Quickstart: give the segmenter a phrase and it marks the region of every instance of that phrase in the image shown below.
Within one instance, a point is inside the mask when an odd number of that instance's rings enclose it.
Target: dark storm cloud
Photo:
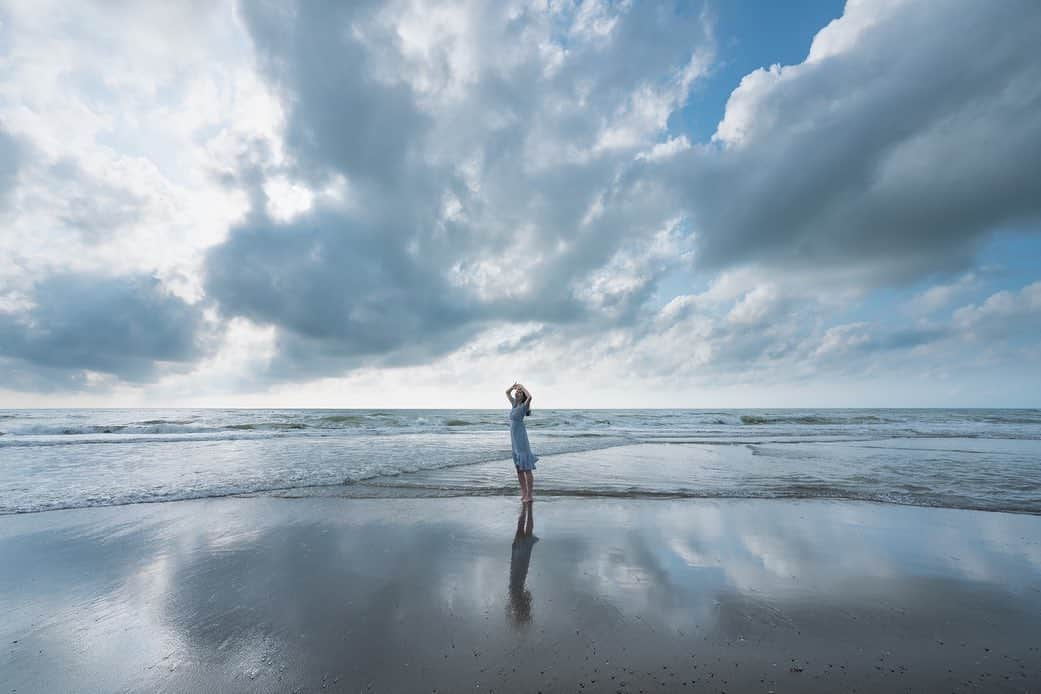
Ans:
[[[980,240],[997,227],[1041,218],[1041,66],[1037,45],[1041,30],[1041,4],[1030,0],[974,3],[952,2],[907,2],[890,12],[870,2],[851,7],[816,48],[821,57],[797,66],[752,73],[733,94],[718,134],[722,141],[670,161],[669,170],[699,231],[699,260],[706,268],[753,262],[803,269],[840,267],[851,271],[850,282],[884,283],[965,267]],[[866,21],[872,12],[884,15],[876,21]],[[825,52],[829,41],[841,48]]]
[[[362,364],[406,364],[424,361],[462,345],[488,320],[561,323],[595,317],[599,308],[577,294],[574,285],[602,267],[625,241],[654,229],[667,210],[644,216],[654,196],[610,189],[620,165],[632,158],[633,146],[616,153],[592,153],[606,113],[637,106],[627,100],[647,83],[666,89],[691,58],[692,41],[704,33],[678,32],[663,40],[659,30],[669,24],[699,27],[697,16],[674,17],[664,12],[631,13],[618,19],[612,40],[572,41],[569,63],[550,77],[534,49],[507,68],[496,64],[506,46],[517,49],[517,37],[545,19],[538,11],[509,18],[497,4],[477,8],[473,21],[482,29],[468,38],[480,75],[455,98],[431,106],[407,79],[416,70],[433,70],[435,82],[451,83],[448,36],[436,43],[423,67],[408,64],[394,28],[379,18],[379,3],[300,3],[292,6],[250,3],[242,8],[263,76],[280,96],[286,112],[285,146],[290,160],[281,170],[319,187],[341,173],[348,182],[351,205],[323,204],[287,223],[268,219],[260,189],[266,164],[236,178],[253,188],[253,213],[208,254],[205,269],[206,292],[227,316],[245,316],[260,324],[277,326],[277,352],[267,376],[280,379],[334,373]],[[630,315],[634,297],[646,297],[655,278],[648,275],[636,289],[603,301],[618,315]],[[580,229],[584,216],[600,194],[610,196],[613,213]],[[490,271],[494,293],[483,292],[467,281]],[[444,215],[445,199],[454,199],[463,213],[457,218]],[[460,171],[469,162],[479,171],[476,187]],[[570,158],[563,156],[571,147],[585,153]]]
[[[457,328],[474,319],[474,308],[440,276],[437,257],[410,252],[408,247],[436,217],[440,200],[430,168],[415,160],[414,145],[421,141],[428,125],[407,85],[389,85],[375,81],[365,48],[350,30],[352,23],[369,15],[377,3],[315,3],[293,5],[245,4],[243,11],[264,76],[278,91],[287,110],[286,144],[293,173],[317,185],[342,172],[361,201],[361,209],[319,208],[288,223],[276,223],[263,213],[264,195],[254,194],[254,213],[207,256],[205,271],[207,295],[217,300],[224,312],[279,327],[278,353],[271,368],[278,376],[302,377],[343,370],[359,363],[360,358],[413,349],[421,359],[453,348],[463,340]],[[257,192],[264,172],[257,171],[244,176]]]
[[[416,107],[410,88],[403,84],[389,85],[376,80],[365,47],[352,31],[352,23],[368,16],[380,3],[363,1],[346,3],[317,1],[293,3],[243,3],[242,10],[264,75],[281,94],[287,113],[286,143],[302,167],[322,167],[328,172],[343,172],[353,179],[391,185],[409,174],[406,167],[413,143],[423,135],[427,122]],[[393,41],[395,36],[373,36],[376,41]]]
[[[158,362],[189,363],[203,355],[203,322],[200,308],[164,292],[158,280],[148,276],[109,277],[75,274],[52,275],[36,284],[31,295],[32,307],[18,312],[0,314],[0,357],[7,361],[9,370],[16,370],[19,364],[32,367],[18,378],[29,378],[29,371],[38,372],[40,380],[70,383],[81,380],[81,375],[72,372],[95,371],[110,374],[131,381],[147,381],[154,376]]]
[[[223,309],[264,324],[275,324],[282,329],[279,339],[280,356],[274,368],[299,375],[319,373],[327,369],[352,365],[358,357],[380,355],[396,350],[433,353],[446,351],[459,344],[458,327],[480,316],[480,309],[446,284],[435,267],[401,247],[391,230],[333,211],[319,210],[289,224],[280,224],[258,216],[246,227],[234,229],[228,241],[210,252],[206,264],[207,294],[221,302]]]

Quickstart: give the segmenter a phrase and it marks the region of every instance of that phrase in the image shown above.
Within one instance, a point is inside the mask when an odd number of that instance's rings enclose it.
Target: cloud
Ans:
[[[981,281],[975,272],[967,272],[953,282],[944,284],[937,284],[917,294],[905,304],[904,309],[911,314],[928,314],[947,307],[955,300],[980,287]]]
[[[145,216],[146,200],[132,191],[92,177],[84,171],[74,160],[62,159],[47,168],[46,175],[54,191],[59,193],[55,197],[56,220],[63,226],[85,235],[90,243],[103,241],[125,228],[141,221]]]
[[[162,365],[188,365],[205,354],[205,328],[201,307],[189,304],[165,291],[157,280],[147,276],[111,277],[71,274],[50,276],[38,282],[30,296],[30,304],[17,310],[0,313],[0,356],[8,360],[9,375],[23,381],[32,381],[33,374],[16,374],[19,369],[33,368],[52,380],[56,379],[69,387],[76,382],[89,383],[88,371],[111,375],[128,381],[143,382],[154,378]]]
[[[1038,327],[1041,316],[1041,282],[1035,282],[1015,292],[1005,290],[993,294],[982,303],[964,306],[955,311],[953,317],[954,324],[967,338],[975,340],[985,340],[992,343],[1011,338],[1024,337],[1037,343],[1041,343],[1041,331]]]
[[[428,125],[426,117],[419,111],[409,85],[378,81],[362,37],[357,35],[359,23],[380,6],[375,2],[337,3],[300,2],[295,4],[249,3],[240,6],[256,51],[260,70],[281,93],[287,120],[285,142],[302,168],[317,167],[369,184],[386,185],[410,175],[406,165],[416,141],[422,138]],[[369,39],[393,41],[393,36],[382,33]]]
[[[853,300],[849,297],[821,296],[813,284],[773,283],[750,271],[724,272],[701,293],[677,296],[653,315],[605,341],[596,336],[576,351],[585,355],[584,368],[609,373],[622,373],[665,388],[754,384],[763,388],[818,382],[828,378],[863,378],[867,373],[883,381],[915,380],[954,368],[968,370],[977,366],[980,345],[984,346],[991,366],[1001,363],[1023,367],[1041,357],[1037,349],[1041,342],[1038,318],[1041,313],[1041,283],[1036,282],[1017,291],[999,291],[981,303],[943,311],[938,307],[928,315],[912,320],[889,312],[874,320],[841,321]],[[568,351],[564,343],[552,343],[559,359]]]
[[[228,241],[212,250],[206,260],[207,295],[219,301],[223,311],[248,318],[256,323],[279,325],[281,356],[272,367],[296,376],[339,370],[358,363],[361,357],[379,358],[396,351],[413,354],[413,358],[428,357],[459,345],[466,337],[457,329],[480,316],[480,308],[468,305],[466,296],[447,285],[433,264],[401,247],[378,224],[323,208],[286,224],[259,218],[232,232]]]
[[[255,214],[207,258],[207,292],[227,314],[279,327],[279,351],[272,367],[289,375],[332,373],[367,363],[412,363],[450,353],[494,320],[543,323],[541,337],[572,335],[576,324],[601,335],[625,327],[636,342],[650,329],[648,306],[662,277],[691,263],[702,273],[750,265],[775,270],[770,281],[749,289],[719,322],[686,324],[685,342],[700,338],[721,365],[762,353],[791,356],[806,333],[769,322],[800,307],[776,304],[795,273],[816,273],[824,283],[857,292],[968,266],[980,241],[1001,225],[1041,217],[1041,124],[1029,116],[1041,98],[1041,68],[1029,56],[1041,15],[1032,5],[980,5],[961,12],[952,4],[850,2],[845,13],[818,34],[803,64],[755,70],[734,90],[712,143],[695,144],[669,131],[668,120],[710,65],[713,43],[701,17],[680,17],[691,32],[656,33],[664,14],[601,6],[544,14],[508,6],[478,9],[454,5],[358,4],[330,9],[307,3],[290,12],[255,4],[244,11],[262,72],[287,106],[285,144],[289,165],[261,176],[288,175],[318,187],[339,176],[351,192],[352,206],[321,206],[281,224]],[[929,342],[933,328],[862,340],[864,350]],[[654,239],[671,227],[673,253],[654,254]],[[812,301],[800,310],[826,321],[826,313]]]
[[[951,337],[952,333],[947,325],[925,325],[899,328],[863,322],[832,326],[826,330],[812,356],[816,359],[823,361],[838,359],[843,360],[848,364],[854,360],[853,368],[866,357],[881,356],[891,357],[893,352],[912,349],[939,341]]]
[[[686,258],[677,221],[651,184],[615,185],[620,173],[638,154],[659,152],[669,115],[682,106],[693,83],[704,74],[711,45],[701,16],[631,11],[631,7],[552,7],[544,11],[520,5],[361,3],[328,6],[303,2],[292,9],[260,4],[242,8],[261,71],[285,103],[284,164],[262,155],[238,180],[253,181],[253,213],[207,254],[205,288],[224,314],[278,327],[278,355],[271,363],[271,378],[338,373],[363,364],[405,364],[437,357],[473,338],[488,321],[613,324],[632,321],[664,272]],[[346,192],[343,200],[321,202],[295,216],[271,220],[261,182],[275,178],[319,188],[339,180]]]
[[[850,1],[842,17],[820,30],[802,63],[754,70],[735,86],[712,141],[700,142],[684,127],[699,104],[687,99],[734,47],[716,45],[709,13],[688,3],[368,1],[354,2],[257,2],[128,8],[86,3],[55,25],[56,4],[17,1],[4,10],[8,69],[0,75],[0,213],[0,325],[4,371],[31,390],[151,382],[148,392],[188,397],[202,390],[322,393],[335,405],[341,380],[380,397],[388,388],[411,389],[425,366],[434,403],[449,379],[485,384],[530,373],[571,393],[616,384],[619,399],[686,388],[815,383],[838,374],[860,379],[889,367],[906,375],[965,363],[975,346],[1009,361],[1032,340],[1029,292],[1009,290],[975,262],[982,243],[1004,228],[1032,231],[1041,217],[1041,65],[1035,58],[1041,11],[1028,0],[994,3]],[[164,319],[168,347],[145,340]],[[219,322],[220,347],[210,344],[210,318]],[[934,284],[911,299],[898,288]],[[92,334],[80,314],[109,326]]]
[[[702,269],[754,262],[803,272],[824,269],[843,271],[847,282],[875,286],[917,279],[931,272],[950,272],[968,266],[979,243],[996,229],[1041,219],[1041,79],[1035,39],[1041,32],[1041,6],[1029,0],[993,3],[931,2],[872,2],[851,0],[842,16],[820,31],[803,64],[763,68],[747,75],[732,93],[711,144],[702,145],[647,170],[662,169],[680,195],[698,234],[698,259]]]
[[[2,122],[0,122],[0,205],[4,202],[7,195],[16,183],[21,156],[21,149],[16,139],[3,128]]]

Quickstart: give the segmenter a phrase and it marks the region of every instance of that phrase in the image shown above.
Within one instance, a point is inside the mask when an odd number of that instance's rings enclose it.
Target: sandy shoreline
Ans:
[[[535,541],[514,543],[520,504],[505,498],[395,499],[301,499],[231,498],[0,517],[0,669],[3,691],[577,691],[923,691],[1038,691],[1041,686],[1041,517],[828,501],[546,499],[535,503]]]

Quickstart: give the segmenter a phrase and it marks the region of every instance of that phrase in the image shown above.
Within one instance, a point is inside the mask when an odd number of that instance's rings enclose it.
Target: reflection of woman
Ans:
[[[518,521],[516,533],[512,544],[510,570],[508,615],[516,625],[521,626],[530,623],[532,598],[530,591],[526,589],[525,584],[534,544],[539,539],[533,535],[534,525],[532,504],[523,504]]]
[[[521,489],[521,501],[526,502],[533,502],[533,471],[536,467],[537,456],[532,453],[524,421],[524,417],[531,414],[531,405],[532,397],[529,391],[522,385],[515,383],[506,390],[506,394],[511,404],[510,421],[510,428],[513,460],[515,465]]]

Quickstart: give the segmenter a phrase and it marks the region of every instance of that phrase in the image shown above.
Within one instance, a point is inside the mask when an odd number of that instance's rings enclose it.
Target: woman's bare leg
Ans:
[[[525,475],[523,471],[517,468],[517,474],[521,492],[521,499],[522,501],[526,500],[527,495]]]
[[[533,475],[532,471],[525,471],[524,474],[526,485],[526,496],[528,501],[533,501]]]

